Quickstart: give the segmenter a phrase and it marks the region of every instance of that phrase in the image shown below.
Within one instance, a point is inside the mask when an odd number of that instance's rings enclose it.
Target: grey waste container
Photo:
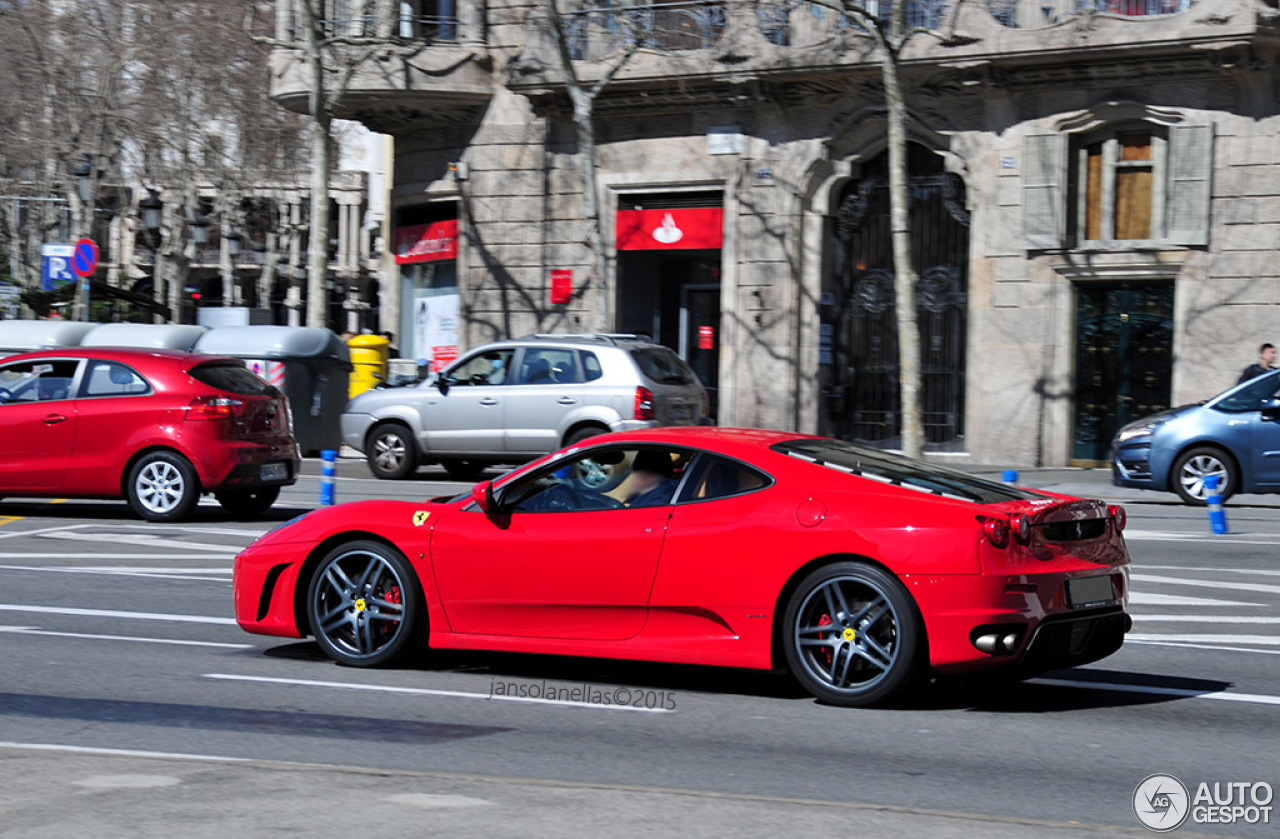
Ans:
[[[45,349],[78,346],[85,334],[96,328],[99,324],[72,321],[50,320],[0,320],[0,356],[8,355]]]
[[[348,381],[352,367],[347,345],[329,329],[279,326],[230,326],[211,329],[199,338],[194,347],[194,352],[230,356],[245,359],[250,368],[283,391],[290,405],[294,435],[304,455],[312,456],[324,449],[338,449],[341,443],[340,416],[347,403]]]

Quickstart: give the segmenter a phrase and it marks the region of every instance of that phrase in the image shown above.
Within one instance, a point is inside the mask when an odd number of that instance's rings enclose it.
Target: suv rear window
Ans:
[[[244,367],[228,364],[199,365],[189,371],[190,375],[199,382],[226,392],[244,395],[257,395],[274,396],[278,394],[277,389]]]
[[[668,348],[660,346],[631,349],[631,354],[643,375],[654,382],[661,384],[684,385],[693,384],[696,380],[695,374],[677,354]]]

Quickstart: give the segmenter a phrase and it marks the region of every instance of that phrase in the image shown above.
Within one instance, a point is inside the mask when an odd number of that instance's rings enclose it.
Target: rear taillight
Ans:
[[[1025,545],[1029,543],[1031,534],[1031,524],[1029,516],[1022,514],[1015,514],[1011,517],[1010,524],[1010,528],[1013,538],[1020,544]]]
[[[640,386],[636,388],[634,400],[634,418],[637,420],[654,420],[656,416],[653,403],[653,394],[646,387]]]
[[[186,419],[191,420],[210,420],[229,419],[238,415],[244,403],[239,400],[225,397],[204,396],[195,398],[189,405]]]
[[[1008,546],[1010,538],[1010,529],[1009,522],[1002,517],[981,517],[983,532],[989,543],[996,548],[1004,548]]]
[[[1127,514],[1124,508],[1119,505],[1110,505],[1108,509],[1117,531],[1121,532],[1125,529],[1127,522]]]

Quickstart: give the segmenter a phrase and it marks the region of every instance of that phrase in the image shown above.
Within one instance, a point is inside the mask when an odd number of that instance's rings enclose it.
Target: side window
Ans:
[[[680,502],[692,502],[722,498],[748,493],[768,486],[771,480],[765,474],[743,464],[720,457],[706,456],[692,475],[681,494]]]
[[[603,374],[599,360],[595,354],[587,351],[581,351],[580,353],[584,374],[583,380],[588,382],[598,380]]]
[[[87,375],[81,390],[81,397],[96,397],[146,394],[149,389],[147,382],[133,370],[127,366],[119,363],[106,361],[94,361],[89,364]]]
[[[506,383],[514,350],[508,349],[487,351],[468,358],[447,373],[448,381],[451,386],[484,385],[498,385]]]
[[[71,398],[70,389],[79,361],[28,361],[0,367],[0,404],[20,402],[55,401]]]
[[[577,383],[582,381],[574,351],[570,349],[552,348],[535,348],[526,348],[520,368],[520,374],[516,380],[517,384],[554,384]]]
[[[599,447],[567,459],[503,487],[501,493],[501,504],[512,512],[566,512],[658,506],[671,504],[686,467],[692,460],[692,452],[672,449]]]
[[[1267,399],[1276,398],[1280,388],[1280,379],[1275,376],[1264,376],[1252,381],[1235,393],[1217,403],[1214,407],[1222,411],[1230,413],[1240,413],[1260,410],[1261,402]]]

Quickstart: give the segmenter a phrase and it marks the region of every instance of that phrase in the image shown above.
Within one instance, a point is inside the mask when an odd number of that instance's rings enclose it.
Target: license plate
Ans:
[[[1081,608],[1109,604],[1115,601],[1113,588],[1110,576],[1097,576],[1091,577],[1071,579],[1066,582],[1068,601],[1071,608]]]
[[[675,405],[671,407],[670,415],[673,423],[691,423],[693,418],[693,411],[692,406],[686,405]]]
[[[288,479],[288,468],[287,464],[281,463],[269,463],[261,466],[260,471],[260,479],[263,481],[279,481]]]

